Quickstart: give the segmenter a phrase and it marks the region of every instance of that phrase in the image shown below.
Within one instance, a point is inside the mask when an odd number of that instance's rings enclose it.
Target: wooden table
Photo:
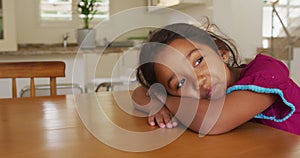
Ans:
[[[300,136],[295,135],[258,124],[248,123],[228,133],[222,135],[199,137],[197,134],[187,130],[181,135],[173,141],[162,147],[154,150],[139,152],[130,152],[110,146],[96,139],[97,136],[105,136],[105,139],[112,144],[126,144],[130,147],[135,145],[136,139],[128,142],[116,141],[119,137],[115,127],[107,125],[99,128],[96,123],[103,125],[109,122],[115,125],[121,129],[125,129],[130,133],[134,133],[138,134],[160,130],[159,139],[163,142],[168,135],[181,131],[182,127],[174,129],[160,129],[151,127],[146,124],[146,118],[129,115],[120,108],[117,103],[124,104],[130,112],[137,115],[142,114],[133,109],[127,99],[129,93],[121,92],[116,93],[119,99],[116,103],[112,93],[107,92],[102,92],[97,94],[93,93],[74,96],[41,97],[33,98],[11,99],[0,99],[0,158],[6,158],[15,157],[42,158],[53,157],[58,158],[62,157],[83,158],[119,158],[152,157],[150,158],[205,157],[235,157],[239,158],[252,157],[269,157],[288,158],[292,157],[299,158],[300,154]],[[149,142],[145,146],[157,145],[152,141],[158,139],[148,137]],[[94,105],[98,105],[98,110],[101,109],[103,113],[98,115]],[[90,129],[85,128],[86,124]],[[83,117],[84,123],[83,122],[80,117]],[[94,125],[96,129],[91,129]]]

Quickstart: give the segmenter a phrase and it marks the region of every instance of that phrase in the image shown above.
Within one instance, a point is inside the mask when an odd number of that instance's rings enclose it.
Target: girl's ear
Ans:
[[[219,50],[219,52],[222,58],[225,63],[228,63],[229,57],[229,51],[225,50]]]

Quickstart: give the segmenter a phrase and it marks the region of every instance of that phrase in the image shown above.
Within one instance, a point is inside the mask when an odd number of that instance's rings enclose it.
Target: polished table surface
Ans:
[[[146,117],[133,116],[117,104],[124,104],[134,114],[141,114],[132,108],[131,103],[127,98],[129,94],[125,92],[116,92],[119,99],[115,99],[114,93],[106,92],[51,97],[45,97],[14,99],[0,99],[0,158],[7,158],[14,157],[43,158],[52,157],[93,158],[97,157],[106,158],[116,158],[120,157],[124,158],[147,157],[156,158],[161,157],[166,158],[185,157],[235,157],[239,158],[252,157],[277,157],[279,158],[300,157],[300,136],[292,134],[254,123],[247,123],[240,127],[226,134],[214,136],[201,136],[188,130],[186,130],[178,137],[169,143],[161,147],[154,149],[157,145],[152,141],[157,139],[148,138],[149,143],[143,142],[142,137],[140,142],[144,143],[145,147],[153,145],[153,150],[143,151],[143,145],[139,144],[134,146],[137,141],[133,140],[138,138],[128,138],[127,142],[121,142],[127,139],[118,141],[121,137],[118,136],[119,132],[116,128],[106,123],[113,124],[121,129],[125,129],[130,133],[140,134],[159,130],[159,139],[163,141],[170,134],[175,133],[179,133],[183,127],[179,127],[174,129],[160,129],[146,125]],[[91,105],[98,105],[98,108],[102,110],[103,114],[97,114],[97,110]],[[138,151],[129,151],[132,146]],[[97,138],[104,136],[106,140],[97,139]],[[99,128],[98,123],[105,126]],[[128,144],[123,148],[122,143]],[[122,144],[119,148],[117,144]],[[125,134],[123,137],[127,138]]]

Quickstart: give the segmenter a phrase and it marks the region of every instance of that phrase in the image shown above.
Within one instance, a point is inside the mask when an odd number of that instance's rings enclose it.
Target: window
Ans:
[[[300,25],[299,20],[300,22],[300,1],[298,0],[279,0],[278,4],[276,4],[276,9],[285,26],[287,27],[288,31],[292,31],[294,27],[298,26]],[[283,28],[277,16],[275,14],[273,18],[274,22],[272,26],[272,4],[266,1],[266,4],[263,9],[263,37],[267,38],[272,36],[272,28],[273,26],[273,37],[282,37],[287,35],[284,32]],[[268,0],[271,1],[273,0]]]
[[[40,5],[40,16],[42,20],[72,20],[72,1],[70,0],[41,0]]]
[[[40,19],[43,21],[72,21],[74,17],[72,16],[79,16],[78,12],[77,11],[77,0],[40,0]],[[109,0],[97,0],[97,12],[94,17],[95,20],[100,20],[107,19],[109,16]]]

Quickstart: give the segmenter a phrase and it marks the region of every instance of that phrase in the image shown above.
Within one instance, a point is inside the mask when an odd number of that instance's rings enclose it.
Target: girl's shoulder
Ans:
[[[246,76],[253,76],[258,75],[269,76],[272,78],[276,78],[278,77],[283,78],[281,77],[288,78],[289,76],[289,71],[286,65],[281,61],[269,56],[261,54],[258,54],[251,62],[244,67],[242,72],[241,74],[241,78],[242,78]]]
[[[258,54],[251,62],[244,67],[242,71],[239,79],[235,85],[250,85],[268,88],[274,88],[280,85],[286,84],[289,79],[290,81],[289,75],[289,71],[286,65],[282,62],[269,56],[264,55],[262,54]]]

